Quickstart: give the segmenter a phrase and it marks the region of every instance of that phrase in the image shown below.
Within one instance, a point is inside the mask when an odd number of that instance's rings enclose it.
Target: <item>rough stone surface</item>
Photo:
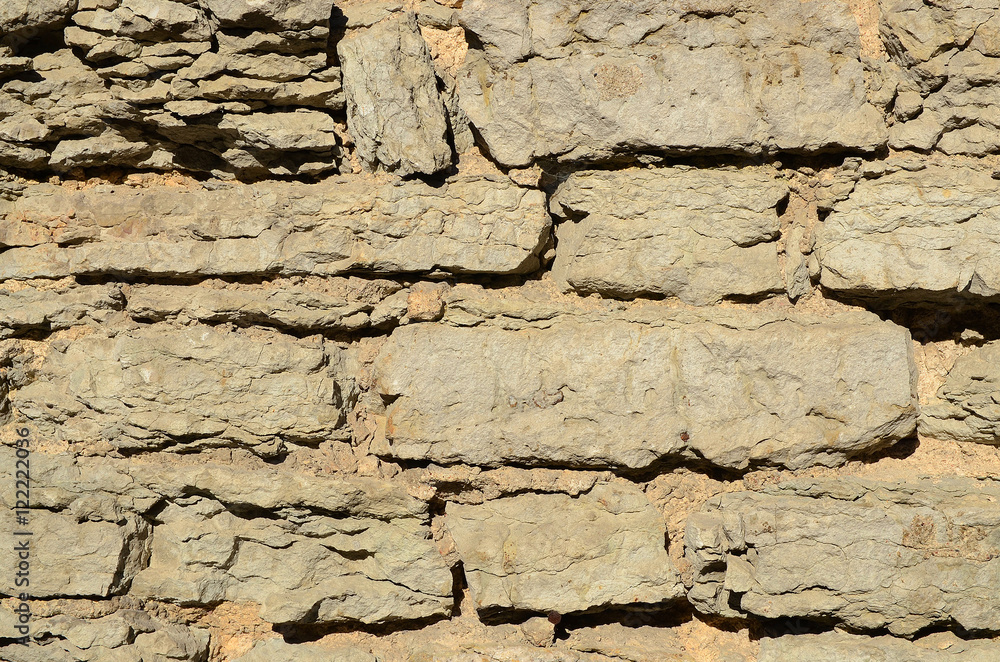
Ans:
[[[30,187],[22,198],[0,204],[0,246],[16,247],[0,254],[0,280],[92,274],[130,274],[156,276],[204,276],[258,274],[331,275],[355,270],[382,273],[445,271],[456,272],[525,273],[538,267],[540,246],[551,228],[542,193],[499,181],[465,177],[436,188],[418,181],[378,185],[347,178],[318,184],[274,183],[205,190],[164,187],[130,190],[108,186],[77,192],[46,184]]]
[[[908,334],[898,327],[864,316],[825,321],[774,316],[670,313],[637,321],[566,316],[556,319],[539,308],[536,314],[546,323],[513,331],[481,324],[474,328],[407,326],[394,331],[375,362],[376,390],[388,400],[384,439],[372,449],[383,456],[496,466],[507,463],[539,465],[644,467],[664,458],[696,458],[733,469],[768,463],[792,467],[843,462],[844,457],[893,442],[915,431],[916,409]],[[507,305],[498,297],[487,304]]]
[[[122,514],[117,521],[79,521],[71,515],[41,511],[31,513],[29,524],[32,535],[33,562],[36,568],[46,568],[31,577],[31,595],[42,598],[89,596],[106,597],[122,593],[127,590],[132,579],[148,558],[150,526],[138,517]],[[16,524],[13,507],[17,502],[12,500],[2,515],[3,541],[8,549],[14,549],[16,542],[23,542],[22,538],[14,539],[13,532],[26,528]],[[0,564],[10,578],[14,578],[18,560],[14,554],[9,554]],[[3,597],[18,594],[16,590],[1,588]]]
[[[997,247],[997,187],[988,170],[935,165],[913,171],[900,169],[875,179],[860,181],[848,199],[836,205],[817,233],[816,253],[822,270],[820,282],[828,290],[854,295],[883,298],[897,303],[914,299],[970,297],[993,297],[1000,294],[1000,259]]]
[[[1000,343],[990,343],[958,358],[943,385],[936,391],[939,402],[922,407],[919,427],[921,434],[935,438],[1000,445]]]
[[[787,186],[775,180],[774,171],[749,169],[731,172],[680,168],[576,172],[560,185],[552,199],[553,210],[569,219],[558,226],[556,234],[559,244],[552,275],[572,290],[627,298],[647,294],[674,296],[694,304],[714,303],[723,298],[759,296],[784,289],[777,248],[779,222],[776,207],[788,194]]]
[[[14,644],[0,647],[0,655],[7,662],[206,662],[209,658],[209,632],[203,629],[172,625],[153,618],[145,612],[133,609],[122,609],[111,615],[93,619],[83,619],[68,615],[59,615],[36,620],[32,625],[38,638],[32,645]]]
[[[78,0],[7,0],[0,8],[0,35],[7,33],[13,33],[23,30],[38,30],[49,29],[62,25],[75,8]]]
[[[234,445],[247,447],[265,455],[278,453],[286,442],[317,442],[340,434],[345,422],[344,403],[348,395],[338,380],[344,364],[339,350],[316,339],[302,341],[275,333],[262,337],[211,327],[195,325],[181,329],[151,326],[115,334],[92,333],[61,347],[49,355],[30,382],[10,395],[17,410],[51,438],[79,444],[103,442],[117,449],[191,448]]]
[[[0,339],[22,334],[35,330],[55,330],[69,328],[87,319],[97,322],[107,322],[115,312],[122,309],[124,302],[120,287],[115,285],[73,287],[56,290],[44,290],[33,288],[11,291],[0,289]]]
[[[131,585],[135,595],[192,605],[208,605],[224,600],[261,603],[260,617],[271,623],[323,623],[358,622],[374,624],[400,620],[417,620],[451,613],[452,575],[432,544],[429,527],[415,519],[384,520],[357,518],[335,518],[313,513],[277,519],[234,514],[217,501],[192,496],[183,505],[171,504],[157,518],[149,566],[137,574]]]
[[[230,322],[242,325],[257,324],[297,330],[355,331],[398,321],[406,314],[405,298],[410,294],[393,281],[367,281],[355,292],[331,292],[322,286],[330,282],[322,279],[316,286],[289,283],[280,279],[263,287],[237,289],[232,287],[188,287],[153,285],[132,287],[128,295],[127,311],[133,318],[145,321],[161,321],[187,318],[207,322]]]
[[[954,659],[963,662],[988,662],[996,656],[996,641],[965,641],[950,633],[935,633],[913,642],[889,636],[867,637],[837,632],[831,633],[792,635],[762,640],[760,662],[786,662],[792,660],[806,660],[814,662],[886,662],[893,660],[912,662],[946,662]]]
[[[448,123],[443,102],[439,95],[429,50],[421,34],[414,13],[405,13],[402,17],[388,19],[371,27],[358,30],[339,42],[337,47],[342,65],[347,102],[348,126],[362,160],[371,170],[378,166],[403,176],[415,173],[434,174],[451,164],[452,151],[447,141]]]
[[[997,584],[1000,579],[997,526],[1000,521],[1000,491],[993,481],[941,477],[904,483],[886,483],[857,479],[795,479],[755,492],[726,494],[710,499],[699,513],[687,518],[686,555],[697,573],[688,599],[701,611],[731,616],[752,615],[769,618],[795,617],[834,619],[862,631],[886,628],[895,635],[911,635],[932,625],[954,624],[968,631],[1000,631]]]
[[[447,526],[453,537],[478,611],[487,613],[506,610],[567,613],[617,605],[660,603],[683,595],[683,587],[664,547],[665,531],[659,514],[642,493],[630,486],[602,483],[575,499],[565,495],[525,495],[495,500],[480,506],[450,504],[446,514]]]
[[[336,649],[322,648],[317,646],[288,644],[280,639],[270,639],[256,645],[249,653],[238,658],[235,662],[377,662],[377,657],[356,648],[340,648]]]
[[[993,0],[974,2],[967,0],[944,4],[926,3],[915,0],[889,0],[882,3],[882,35],[890,55],[901,70],[893,112],[897,120],[890,132],[890,146],[897,149],[937,150],[949,154],[983,155],[1000,151],[1000,133],[991,100],[1000,88],[997,65],[1000,54],[1000,4]]]
[[[607,158],[621,152],[662,151],[680,153],[700,150],[758,153],[762,150],[814,151],[833,148],[872,150],[884,145],[888,135],[880,113],[866,101],[857,25],[844,4],[784,0],[780,2],[714,3],[711,7],[647,0],[637,3],[582,1],[567,4],[548,0],[469,0],[462,7],[461,22],[484,47],[471,53],[459,82],[462,107],[480,132],[491,154],[505,166],[524,166],[536,159],[591,160]]]

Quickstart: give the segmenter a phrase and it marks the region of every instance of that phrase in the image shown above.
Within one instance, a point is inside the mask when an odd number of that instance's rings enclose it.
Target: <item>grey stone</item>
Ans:
[[[30,288],[12,291],[0,289],[0,339],[18,335],[31,330],[55,330],[68,328],[88,319],[98,322],[106,322],[113,312],[124,308],[124,300],[119,285],[100,285],[68,288],[53,290]]]
[[[314,443],[344,435],[346,386],[338,381],[345,370],[340,350],[317,339],[302,340],[276,333],[254,334],[198,325],[175,329],[165,325],[150,325],[130,331],[110,332],[100,331],[60,346],[39,367],[31,382],[11,394],[12,405],[50,439],[82,444],[103,441],[118,449],[144,449],[242,445],[266,455],[279,451],[285,442]]]
[[[756,168],[733,171],[667,168],[576,172],[561,184],[552,197],[552,210],[569,219],[557,226],[558,247],[552,273],[556,279],[575,291],[629,298],[647,294],[663,294],[696,304],[714,303],[726,297],[757,296],[785,289],[778,260],[777,240],[780,232],[776,205],[788,196],[788,186],[775,180],[775,172]]]
[[[164,187],[134,190],[104,185],[75,193],[51,184],[30,187],[24,196],[12,202],[0,201],[0,223],[13,219],[31,219],[31,233],[19,222],[20,232],[33,236],[37,246],[11,249],[0,254],[0,280],[92,274],[201,275],[278,274],[330,275],[352,271],[395,273],[443,271],[457,273],[527,273],[539,267],[538,254],[551,226],[542,191],[521,189],[506,180],[464,177],[435,188],[418,181],[374,185],[360,178],[329,179],[318,185],[273,182],[249,186],[237,185],[213,191]],[[62,247],[53,233],[63,215],[75,215],[76,232],[92,232],[90,242]]]
[[[235,662],[378,662],[376,657],[357,648],[348,647],[335,649],[313,645],[301,644],[288,644],[280,639],[270,639],[256,644],[251,651],[236,659]]]
[[[761,640],[761,653],[758,662],[786,662],[797,660],[816,662],[888,662],[894,660],[912,662],[945,662],[956,660],[963,662],[991,662],[996,656],[998,642],[987,640],[963,640],[951,633],[944,632],[930,634],[913,642],[889,636],[867,637],[838,632],[830,632],[819,634],[786,635],[778,638],[765,638]]]
[[[1000,631],[1000,599],[995,589],[1000,577],[997,528],[1000,523],[1000,489],[991,481],[946,477],[902,483],[887,483],[843,477],[832,479],[793,479],[764,488],[759,492],[737,492],[714,497],[687,519],[685,553],[695,572],[695,583],[687,597],[701,611],[729,616],[798,617],[840,621],[857,630],[888,629],[892,634],[910,636],[929,626],[953,624],[968,631]]]
[[[266,3],[253,0],[204,0],[204,4],[211,15],[217,19],[221,27],[231,27],[244,29],[253,28],[271,30],[306,30],[318,26],[328,28],[335,0],[270,0]]]
[[[769,464],[797,468],[817,464],[832,465],[913,434],[916,420],[915,377],[908,331],[870,316],[845,314],[834,319],[716,310],[650,309],[642,316],[573,314],[509,295],[487,296],[475,301],[450,301],[445,321],[473,328],[420,325],[396,328],[374,362],[375,390],[386,399],[385,434],[372,445],[375,453],[397,458],[496,466],[508,463],[586,467],[644,467],[667,457],[697,459],[736,469]],[[505,314],[522,318],[508,329],[500,328]]]
[[[958,358],[943,384],[937,391],[937,401],[922,407],[918,428],[922,435],[935,438],[1000,445],[1000,343],[993,342],[978,348]]]
[[[402,486],[378,479],[355,476],[314,476],[309,474],[262,468],[251,469],[208,462],[197,464],[167,464],[152,461],[129,463],[115,468],[143,489],[171,499],[180,500],[193,493],[208,494],[217,500],[230,505],[249,506],[259,509],[305,508],[325,513],[389,520],[424,517],[428,510],[427,503],[408,494]]]
[[[452,164],[452,151],[447,139],[448,124],[444,104],[438,92],[433,63],[427,46],[422,37],[414,14],[407,12],[379,23],[374,26],[353,31],[338,43],[337,50],[340,57],[348,112],[348,127],[362,161],[372,170],[379,165],[386,170],[404,176],[415,173],[432,174]]]
[[[460,20],[485,49],[471,52],[458,86],[462,105],[492,156],[504,166],[526,166],[536,159],[593,160],[610,158],[622,152],[657,151],[677,154],[698,151],[756,153],[766,150],[812,152],[827,149],[874,150],[886,144],[887,132],[882,114],[866,101],[857,26],[847,6],[789,0],[779,2],[721,3],[710,11],[684,4],[644,0],[639,3],[537,0],[471,0],[463,6]]]
[[[601,482],[585,495],[574,498],[564,495],[525,495],[493,500],[481,505],[448,504],[445,522],[455,541],[477,610],[487,614],[504,610],[569,613],[609,607],[665,602],[683,595],[683,587],[664,546],[665,528],[659,512],[636,487]]]
[[[998,198],[996,182],[988,171],[955,165],[931,165],[915,171],[900,169],[878,178],[859,181],[849,199],[834,206],[834,210],[817,231],[816,251],[822,270],[820,282],[825,289],[859,296],[878,297],[893,304],[916,299],[944,299],[991,297],[1000,294],[1000,260],[996,234]]]
[[[260,603],[260,618],[273,623],[325,623],[358,622],[371,624],[427,618],[449,614],[452,607],[452,576],[441,555],[436,550],[427,524],[411,518],[386,521],[361,517],[337,518],[306,513],[280,519],[236,515],[214,500],[198,497],[184,500],[185,505],[170,504],[157,518],[149,565],[134,578],[131,591],[135,595],[189,605],[210,605],[224,600]]]
[[[1000,89],[1000,79],[997,75],[996,57],[1000,55],[1000,23],[997,18],[1000,5],[996,0],[973,2],[966,0],[939,5],[910,0],[890,0],[883,3],[881,30],[889,54],[902,69],[904,85],[893,110],[901,120],[890,129],[890,145],[896,149],[938,150],[948,154],[965,154],[979,156],[1000,151],[1000,135],[991,101]]]
[[[79,521],[71,515],[36,509],[29,511],[27,526],[15,522],[16,500],[5,498],[12,507],[0,513],[4,546],[10,550],[15,549],[15,544],[24,542],[26,536],[14,537],[14,531],[30,530],[29,546],[31,555],[30,594],[35,598],[74,597],[106,597],[122,593],[128,589],[130,582],[148,558],[150,527],[144,520],[133,515],[121,515],[117,521]],[[15,578],[18,561],[17,554],[9,553],[0,562],[6,577]],[[5,587],[0,594],[6,596],[18,593],[10,581]]]
[[[92,619],[84,619],[62,614],[40,619],[36,618],[32,623],[33,643],[27,646],[18,644],[0,647],[0,654],[6,662],[208,662],[210,633],[204,629],[166,624],[149,616],[146,612],[130,609],[122,609],[111,615]]]
[[[136,319],[157,321],[170,320],[182,316],[206,322],[233,322],[241,325],[260,324],[290,329],[323,331],[356,331],[373,325],[372,316],[379,303],[349,299],[308,288],[282,283],[277,286],[248,289],[216,289],[212,288],[152,285],[132,288],[128,298],[128,313]],[[394,315],[387,315],[377,320],[381,324],[400,319],[405,313],[405,306]],[[0,337],[4,333],[0,325]]]
[[[272,183],[207,190],[161,187],[133,190],[105,185],[76,193],[45,184],[29,188],[25,196],[12,202],[0,201],[0,219],[31,219],[38,246],[0,252],[0,280],[89,274],[208,275],[268,274],[336,274],[354,270],[381,273],[444,271],[462,273],[527,273],[539,267],[538,252],[551,227],[542,191],[521,189],[508,181],[466,177],[435,188],[419,181],[373,185],[361,179],[329,179],[321,184]],[[52,233],[64,214],[74,214],[78,232],[91,231],[92,241],[61,247]]]

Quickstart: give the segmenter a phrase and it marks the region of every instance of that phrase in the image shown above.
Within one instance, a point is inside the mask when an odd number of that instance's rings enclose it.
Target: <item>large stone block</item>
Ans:
[[[146,612],[133,609],[121,609],[110,615],[90,619],[63,614],[42,618],[35,618],[31,624],[33,642],[28,645],[16,644],[0,647],[0,657],[6,662],[208,662],[210,633],[207,629],[168,624],[153,618]],[[3,627],[4,614],[0,610],[0,638],[16,638],[19,634]]]
[[[182,328],[154,325],[115,334],[96,332],[68,343],[49,354],[29,383],[10,394],[14,409],[37,425],[47,439],[79,443],[104,442],[120,450],[240,445],[265,455],[278,452],[285,441],[314,443],[344,435],[345,418],[342,356],[335,346],[326,347],[318,338],[307,341],[276,333],[257,335],[198,325]]]
[[[997,653],[997,642],[989,640],[963,640],[950,633],[944,632],[932,634],[913,642],[889,636],[868,637],[833,631],[819,634],[788,635],[776,638],[761,639],[761,652],[758,662],[784,662],[795,661],[824,662],[887,662],[891,661],[922,662],[991,662]]]
[[[107,597],[123,593],[128,589],[129,583],[148,558],[150,530],[149,524],[135,515],[122,515],[115,521],[80,521],[71,514],[32,509],[28,511],[27,523],[17,521],[14,509],[17,501],[9,501],[9,507],[0,513],[0,522],[3,526],[0,541],[9,552],[0,561],[4,579],[0,592],[1,596],[15,596],[25,592],[36,598],[85,597]],[[31,583],[19,587],[14,583],[21,559],[14,550],[16,544],[28,544],[28,570],[23,576]],[[13,535],[19,531],[28,531],[31,535]]]
[[[665,528],[659,512],[636,487],[601,482],[584,495],[574,498],[567,495],[523,495],[489,501],[481,505],[448,504],[445,522],[454,539],[477,609],[487,614],[505,610],[565,613],[594,610],[604,607],[662,603],[683,595],[683,587],[664,546]]]
[[[416,620],[449,614],[453,605],[451,572],[431,539],[430,526],[416,518],[379,519],[363,516],[335,517],[310,512],[279,518],[234,513],[214,499],[197,497],[179,500],[185,505],[171,503],[156,517],[149,566],[137,574],[132,583],[132,594],[188,605],[210,605],[224,600],[260,603],[260,617],[272,623],[322,623],[359,622],[373,624],[404,620]]]
[[[721,170],[666,168],[576,172],[560,185],[552,199],[553,210],[569,219],[556,227],[558,246],[553,271],[555,278],[574,291],[628,298],[646,294],[662,294],[697,304],[713,303],[727,297],[752,297],[785,289],[778,257],[779,221],[776,206],[789,195],[787,185],[776,180],[776,172],[763,169]]]
[[[447,140],[448,126],[444,104],[438,92],[433,62],[413,13],[406,13],[350,33],[336,45],[344,77],[343,82],[347,100],[348,126],[362,161],[372,170],[379,165],[402,176],[417,173],[432,174],[450,165],[453,151]]]
[[[0,246],[15,246],[0,254],[0,279],[55,278],[71,275],[100,274],[166,276],[197,276],[255,274],[326,275],[358,270],[381,273],[445,271],[463,273],[526,273],[539,267],[538,251],[549,233],[550,223],[542,191],[522,189],[508,182],[466,177],[435,188],[419,181],[376,185],[359,178],[330,179],[321,184],[275,183],[230,186],[214,190],[162,187],[134,190],[106,185],[75,193],[49,184],[29,188],[24,197],[0,203]]]
[[[887,133],[882,114],[866,101],[857,26],[846,4],[783,0],[779,2],[716,3],[709,8],[687,2],[619,2],[532,0],[471,0],[463,6],[460,20],[483,49],[472,51],[459,81],[460,102],[494,158],[506,166],[524,166],[537,159],[597,160],[623,152],[654,151],[680,154],[695,151],[750,153],[778,150],[810,152],[828,149],[873,150],[885,144]]]
[[[884,446],[913,433],[916,419],[915,376],[908,331],[865,314],[829,319],[724,311],[661,310],[630,321],[623,316],[559,314],[540,305],[496,296],[472,303],[480,312],[465,318],[456,313],[445,316],[474,328],[422,325],[395,329],[374,363],[375,388],[388,402],[384,437],[372,447],[376,453],[402,459],[498,466],[507,463],[585,467],[646,467],[664,458],[702,460],[737,470],[760,465],[803,466],[842,463],[845,458]],[[501,316],[489,306],[508,307],[530,320],[509,330],[483,322],[477,315]]]
[[[790,480],[755,492],[730,493],[711,498],[700,512],[687,518],[686,555],[697,573],[688,599],[701,611],[731,616],[790,617],[838,620],[855,629],[874,630],[885,628],[895,635],[910,635],[933,625],[955,625],[968,631],[1000,631],[1000,598],[996,590],[1000,577],[1000,490],[993,482],[954,478],[927,479],[906,483],[884,483],[850,478]]]
[[[893,111],[897,120],[890,131],[889,145],[896,149],[937,150],[951,155],[960,154],[979,156],[1000,151],[1000,136],[993,101],[1000,89],[997,60],[1000,55],[1000,4],[995,0],[962,0],[946,3],[925,3],[918,0],[883,0],[881,14],[881,34],[890,56],[901,69]]]
[[[825,289],[857,296],[881,298],[889,303],[913,300],[991,297],[1000,295],[1000,253],[996,229],[1000,220],[1000,195],[990,171],[959,166],[915,166],[915,170],[893,168],[884,176],[859,182],[848,199],[839,203],[817,232],[816,250],[821,268],[820,282]]]

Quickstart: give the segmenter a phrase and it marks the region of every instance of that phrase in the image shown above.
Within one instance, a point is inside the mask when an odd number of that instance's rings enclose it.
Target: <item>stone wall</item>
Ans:
[[[984,662],[1000,656],[1000,461],[1000,0],[841,0],[5,0],[0,9],[0,551],[0,660],[7,662],[751,662],[893,660]]]

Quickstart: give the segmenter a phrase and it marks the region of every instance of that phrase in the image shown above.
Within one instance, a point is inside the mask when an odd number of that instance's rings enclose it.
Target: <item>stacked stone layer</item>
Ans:
[[[467,0],[37,0],[0,6],[0,468],[0,550],[31,536],[30,600],[14,585],[19,557],[0,553],[0,659],[16,662],[507,661],[573,662],[741,660],[994,660],[1000,647],[1000,367],[997,159],[1000,129],[990,98],[1000,79],[1000,7],[987,1]],[[30,450],[30,498],[19,492],[15,473],[25,442]],[[19,603],[32,606],[29,643],[19,642]],[[920,447],[946,449],[947,461],[923,462]]]

